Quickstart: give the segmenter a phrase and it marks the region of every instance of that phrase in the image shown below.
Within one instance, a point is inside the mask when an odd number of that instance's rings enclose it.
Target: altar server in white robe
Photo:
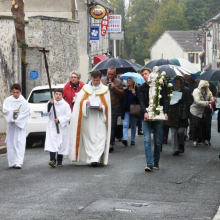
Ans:
[[[91,80],[88,84],[84,85],[81,91],[77,94],[73,111],[70,123],[70,149],[68,157],[71,161],[79,161],[87,163],[91,163],[91,165],[95,167],[99,164],[103,164],[107,165],[108,161],[111,124],[111,112],[110,93],[108,87],[102,84],[101,79],[101,75],[100,71],[96,70],[91,73]]]
[[[18,84],[13,84],[11,88],[11,93],[12,95],[5,99],[4,103],[3,104],[3,113],[7,121],[7,135],[6,137],[7,155],[9,167],[12,167],[17,169],[21,169],[21,166],[23,163],[25,153],[26,141],[26,125],[29,115],[30,115],[29,110],[28,102],[26,100],[21,94],[21,86]]]
[[[49,119],[46,130],[46,135],[45,146],[44,150],[50,152],[50,158],[49,165],[53,167],[55,167],[57,162],[57,166],[62,166],[63,156],[64,155],[68,155],[69,151],[69,123],[71,116],[71,110],[69,105],[63,98],[63,90],[61,89],[56,89],[54,93],[54,96],[55,100],[51,99],[45,106],[43,111],[44,115],[49,115]],[[55,118],[54,111],[52,106],[54,103],[57,118]],[[57,127],[56,129],[57,124],[59,128],[59,134],[57,131]]]

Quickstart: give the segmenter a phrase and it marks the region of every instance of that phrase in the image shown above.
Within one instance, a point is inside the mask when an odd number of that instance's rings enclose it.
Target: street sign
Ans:
[[[109,32],[121,32],[121,15],[109,15],[109,24],[107,30]]]
[[[33,70],[35,71],[31,71],[29,74],[30,78],[35,80],[36,79],[37,79],[39,75],[37,71]]]
[[[110,40],[124,40],[124,32],[120,32],[122,33],[110,33]]]

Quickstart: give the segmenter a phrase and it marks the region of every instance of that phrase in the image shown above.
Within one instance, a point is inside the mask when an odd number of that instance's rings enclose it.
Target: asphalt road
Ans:
[[[124,147],[121,142],[116,142],[115,152],[109,155],[109,166],[93,168],[88,165],[72,163],[67,160],[64,161],[64,167],[52,168],[48,166],[49,155],[43,151],[42,147],[27,149],[23,168],[20,170],[8,169],[6,156],[0,156],[0,219],[20,219],[24,220],[29,219],[57,219],[96,220],[115,219],[119,220],[154,219],[172,220],[181,219],[193,220],[212,219],[218,209],[220,202],[220,184],[219,135],[216,131],[216,122],[214,119],[213,124],[211,146],[210,148],[204,146],[192,147],[192,141],[186,141],[186,151],[183,155],[176,157],[172,156],[172,150],[170,144],[163,146],[163,151],[161,157],[160,170],[156,170],[150,173],[144,171],[146,164],[143,143],[143,136],[137,136],[136,145],[132,146]]]

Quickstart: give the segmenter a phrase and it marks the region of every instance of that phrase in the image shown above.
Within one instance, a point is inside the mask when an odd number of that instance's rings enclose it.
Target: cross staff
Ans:
[[[49,87],[51,98],[53,98],[52,92],[50,79],[49,74],[48,65],[46,56],[46,52],[49,52],[49,50],[45,50],[45,48],[40,49],[42,50],[38,50],[44,54],[45,67],[46,69],[48,81]],[[57,119],[55,107],[54,103],[53,105],[53,108],[55,119]],[[56,122],[56,127],[58,135],[60,133],[58,124]]]

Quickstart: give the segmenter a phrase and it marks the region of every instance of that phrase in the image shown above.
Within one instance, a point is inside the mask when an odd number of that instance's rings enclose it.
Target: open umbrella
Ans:
[[[139,65],[141,64],[134,63],[128,60],[125,60],[130,63],[136,71],[138,71],[144,66]]]
[[[186,59],[180,58],[174,58],[169,61],[174,62],[174,65],[177,65],[183,67],[185,69],[189,70],[191,73],[196,74],[199,72],[200,72],[191,62]]]
[[[131,72],[127,72],[129,73],[125,73],[120,76],[121,79],[123,79],[127,80],[128,78],[132,78],[137,82],[135,83],[142,84],[145,82],[145,81],[141,75],[137,73]]]
[[[112,66],[116,68],[116,74],[130,72],[136,72],[135,68],[131,63],[124,59],[120,58],[111,58],[107,60],[105,60],[103,61],[94,66],[90,71],[91,72],[95,70],[97,70],[101,71],[102,74],[105,75],[107,74],[107,69],[111,66]]]
[[[185,75],[183,74],[191,75],[191,72],[179,66],[171,65],[162,65],[164,66],[159,66],[159,72],[162,73],[160,72],[165,71],[166,73],[166,75],[171,76],[169,77],[173,78],[178,75],[181,76]]]
[[[216,69],[214,70],[210,70],[203,73],[201,73],[201,74],[197,79],[209,81],[220,81],[220,69]]]
[[[168,64],[174,65],[178,65],[174,63],[174,62],[167,59],[159,59],[151,61],[149,63],[144,66],[152,70],[154,66],[160,66]]]

